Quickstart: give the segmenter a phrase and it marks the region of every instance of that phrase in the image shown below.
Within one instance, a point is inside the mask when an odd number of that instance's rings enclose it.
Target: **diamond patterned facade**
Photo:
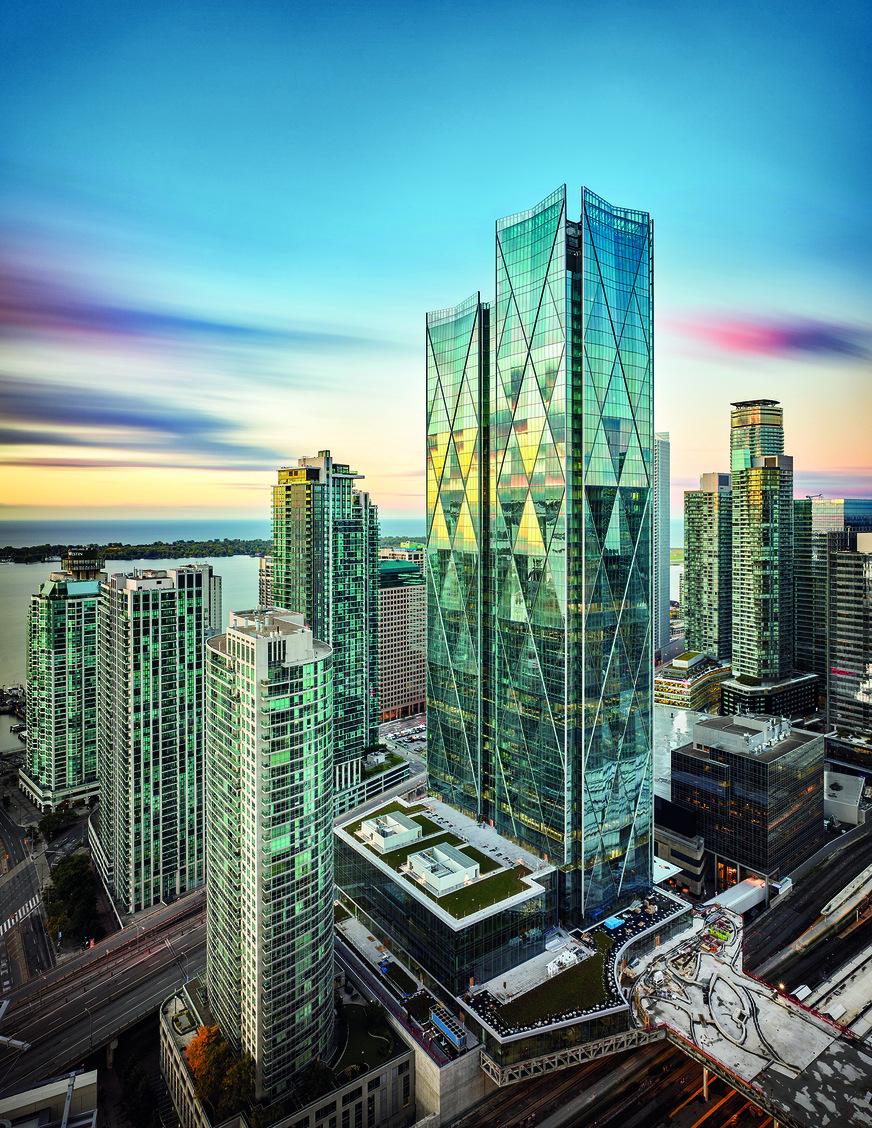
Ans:
[[[487,456],[485,444],[487,422],[489,350],[489,309],[476,294],[456,308],[427,315],[427,496],[428,500],[427,587],[428,658],[427,663],[428,767],[434,786],[450,804],[476,815],[484,810],[482,788],[488,775],[483,759],[482,663],[484,659],[484,576],[487,511]]]
[[[497,222],[496,300],[492,310],[474,299],[428,318],[428,700],[430,781],[448,802],[492,822],[504,834],[561,866],[563,922],[593,918],[651,885],[652,500],[653,450],[651,232],[648,214],[614,208],[583,189],[579,222],[568,220],[565,187],[531,210]],[[487,484],[476,471],[487,456]]]

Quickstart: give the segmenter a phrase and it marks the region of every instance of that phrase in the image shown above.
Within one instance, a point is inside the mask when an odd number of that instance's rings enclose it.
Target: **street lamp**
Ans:
[[[84,1005],[89,1018],[89,1052],[91,1051],[93,1043],[93,1018],[91,1010],[85,1003]]]

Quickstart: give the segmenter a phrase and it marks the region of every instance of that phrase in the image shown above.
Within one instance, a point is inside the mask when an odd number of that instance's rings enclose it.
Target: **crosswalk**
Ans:
[[[3,923],[0,927],[0,938],[2,938],[10,929],[14,927],[32,912],[39,905],[39,895],[34,895],[26,904],[22,906]]]

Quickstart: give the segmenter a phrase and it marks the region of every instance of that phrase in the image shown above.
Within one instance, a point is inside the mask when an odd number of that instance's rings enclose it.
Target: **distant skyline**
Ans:
[[[0,77],[4,113],[0,139],[0,325],[3,335],[0,519],[262,517],[277,467],[325,447],[358,470],[386,518],[424,516],[424,311],[455,304],[477,289],[493,297],[493,221],[534,205],[563,182],[576,213],[581,183],[615,204],[649,210],[654,218],[656,430],[671,433],[673,517],[702,472],[729,469],[729,402],[763,395],[782,402],[797,494],[872,497],[868,421],[872,415],[872,210],[869,206],[868,6],[857,3],[818,4],[554,3],[333,4],[58,3],[48,0],[6,11]]]

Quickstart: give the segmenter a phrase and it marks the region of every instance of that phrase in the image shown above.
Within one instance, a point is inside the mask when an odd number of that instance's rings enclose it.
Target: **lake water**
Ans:
[[[43,544],[105,544],[113,542],[124,544],[142,544],[181,539],[205,540],[271,538],[270,520],[208,520],[148,521],[97,520],[93,521],[0,521],[0,546],[20,547]],[[0,685],[24,683],[27,616],[30,598],[61,564],[57,561],[30,565],[0,563]],[[206,558],[223,582],[222,603],[226,627],[230,610],[242,610],[256,606],[258,594],[257,559],[246,556]],[[424,535],[424,519],[385,519],[380,521],[381,535],[419,537]],[[105,569],[109,572],[126,572],[136,567],[172,569],[191,560],[151,560],[111,561]]]
[[[38,591],[40,584],[49,578],[50,573],[60,567],[59,563],[31,564],[7,564],[0,565],[0,685],[23,683],[25,678],[27,626],[27,616],[30,597]],[[230,557],[205,557],[216,573],[222,577],[222,604],[225,627],[231,610],[243,610],[256,606],[258,597],[258,571],[256,558],[245,556]],[[111,561],[106,568],[107,573],[127,572],[135,568],[176,568],[192,560],[155,560]]]
[[[269,517],[263,519],[229,520],[220,518],[192,520],[162,520],[0,521],[0,547],[21,547],[44,544],[150,544],[162,540],[168,543],[178,539],[207,540],[271,538],[271,526]],[[382,518],[379,524],[383,536],[423,537],[425,529],[424,516],[417,518]]]

